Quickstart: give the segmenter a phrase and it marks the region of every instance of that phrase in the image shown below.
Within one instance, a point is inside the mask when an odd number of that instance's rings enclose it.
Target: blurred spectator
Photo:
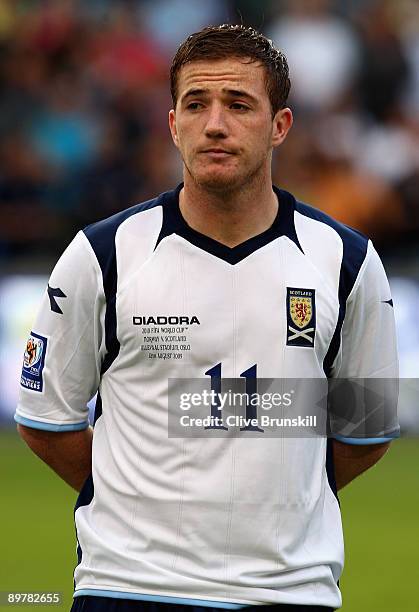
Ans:
[[[330,0],[294,0],[287,2],[287,10],[272,23],[268,31],[271,38],[286,54],[289,62],[292,79],[292,99],[298,107],[304,110],[316,110],[332,107],[338,103],[351,86],[358,62],[359,48],[357,40],[349,24],[333,13]]]
[[[46,210],[44,199],[45,189],[50,177],[43,165],[31,149],[21,134],[17,134],[2,141],[0,145],[0,257],[16,255],[20,250],[27,255],[36,250],[38,245],[42,245],[45,235],[59,230],[57,220]]]
[[[307,129],[307,123],[303,123],[295,128],[294,138],[289,140],[284,146],[283,152],[276,157],[274,168],[276,181],[340,221],[352,227],[359,228],[369,235],[374,237],[375,242],[383,242],[391,228],[392,233],[403,230],[404,224],[404,217],[396,191],[388,183],[362,167],[354,169],[352,155],[354,151],[341,145],[339,139],[350,131],[344,129],[339,137],[339,123],[343,118],[339,116],[331,116],[318,117],[316,136]],[[356,130],[356,126],[351,126],[351,130]],[[349,138],[350,143],[354,138]]]
[[[173,54],[184,39],[190,34],[199,30],[207,25],[226,22],[228,18],[227,4],[221,0],[196,0],[192,2],[188,0],[146,0],[139,5],[139,13],[145,20],[153,37],[169,55]]]
[[[397,20],[403,52],[408,64],[409,70],[409,80],[406,87],[404,102],[406,112],[417,118],[419,106],[419,3],[415,0],[400,0],[398,12],[393,10],[392,14],[392,18]]]
[[[69,171],[92,163],[96,155],[100,140],[100,124],[93,108],[89,108],[86,93],[77,75],[63,72],[56,77],[53,82],[45,85],[42,96],[44,102],[39,110],[32,118],[31,124],[28,128],[28,138],[37,154],[50,166],[52,171],[59,169]]]
[[[367,169],[390,183],[394,184],[407,178],[419,167],[419,139],[410,128],[409,124],[401,115],[396,115],[386,121],[367,126],[360,140],[360,144],[355,163],[361,168]]]
[[[131,89],[140,86],[147,88],[152,87],[155,79],[161,79],[167,70],[167,58],[163,53],[158,42],[153,36],[148,34],[146,24],[139,20],[133,6],[121,2],[117,2],[109,7],[109,13],[101,29],[94,29],[91,34],[86,57],[89,67],[89,74],[100,84],[112,92]]]
[[[393,24],[388,3],[376,0],[362,9],[355,17],[359,27],[361,46],[361,58],[356,85],[356,93],[359,97],[361,105],[364,111],[370,114],[377,120],[385,120],[397,107],[403,95],[408,82],[409,72],[407,59],[404,54],[400,38]]]
[[[290,103],[296,116],[295,128],[274,158],[274,180],[300,197],[366,233],[390,251],[409,242],[417,250],[419,230],[419,5],[417,0],[261,0],[216,0],[212,2],[179,0],[0,0],[0,255],[2,263],[37,254],[55,258],[79,228],[165,190],[181,179],[181,163],[167,131],[167,113],[170,107],[168,72],[174,49],[185,36],[207,24],[228,21],[250,23],[266,32],[288,55],[291,68],[292,94]]]

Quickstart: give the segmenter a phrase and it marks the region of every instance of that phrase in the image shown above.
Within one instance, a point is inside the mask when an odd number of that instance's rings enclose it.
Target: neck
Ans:
[[[179,194],[179,206],[183,217],[191,228],[231,248],[265,231],[273,224],[278,212],[278,200],[276,195],[273,191],[270,173],[266,180],[256,180],[249,184],[236,190],[221,192],[214,192],[196,183],[186,170],[184,176],[184,187]]]

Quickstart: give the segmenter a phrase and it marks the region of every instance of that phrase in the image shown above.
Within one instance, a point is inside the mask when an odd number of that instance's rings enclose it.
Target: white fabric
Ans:
[[[166,235],[154,249],[162,224],[162,208],[158,206],[135,214],[120,224],[115,239],[117,266],[116,315],[120,352],[104,375],[99,374],[105,351],[105,296],[101,271],[94,252],[83,232],[78,235],[57,264],[50,281],[51,287],[60,287],[67,297],[61,299],[62,315],[52,312],[46,296],[33,331],[48,337],[43,393],[22,389],[17,415],[46,423],[78,423],[86,419],[86,403],[99,388],[103,411],[95,426],[93,446],[93,501],[77,509],[75,517],[82,558],[75,571],[76,590],[95,589],[249,604],[286,603],[340,607],[341,599],[337,583],[343,567],[343,542],[339,507],[325,474],[326,439],[208,439],[167,438],[167,378],[204,377],[207,370],[221,362],[223,377],[236,377],[256,363],[259,378],[301,377],[324,378],[323,364],[339,318],[338,290],[343,254],[342,238],[332,226],[295,212],[295,227],[303,252],[288,236],[279,236],[233,265],[198,247],[176,233]],[[334,364],[335,374],[370,376],[378,372],[393,376],[396,363],[392,307],[380,302],[390,298],[385,273],[371,244],[349,299],[340,348]],[[133,325],[133,316],[196,316],[201,324],[190,325],[185,333],[191,348],[180,360],[152,358],[144,350],[147,325]],[[315,289],[316,315],[314,348],[287,345],[287,287]]]

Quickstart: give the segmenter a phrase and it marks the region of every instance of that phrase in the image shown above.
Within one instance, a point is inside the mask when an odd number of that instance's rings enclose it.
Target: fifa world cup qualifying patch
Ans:
[[[45,358],[47,346],[47,338],[32,331],[29,337],[27,343],[23,358],[23,365],[20,383],[25,388],[40,392],[43,392],[43,371],[45,363]]]
[[[315,295],[315,290],[311,289],[293,288],[287,287],[287,345],[299,347],[314,347],[316,324]]]

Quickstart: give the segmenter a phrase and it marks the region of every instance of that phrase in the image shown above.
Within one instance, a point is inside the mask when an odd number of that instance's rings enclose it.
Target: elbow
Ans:
[[[26,442],[31,439],[39,437],[40,431],[20,424],[17,424],[17,431],[20,437]]]
[[[39,456],[44,456],[48,450],[50,437],[50,432],[39,430],[19,424],[17,426],[17,431],[20,437],[35,454]]]

